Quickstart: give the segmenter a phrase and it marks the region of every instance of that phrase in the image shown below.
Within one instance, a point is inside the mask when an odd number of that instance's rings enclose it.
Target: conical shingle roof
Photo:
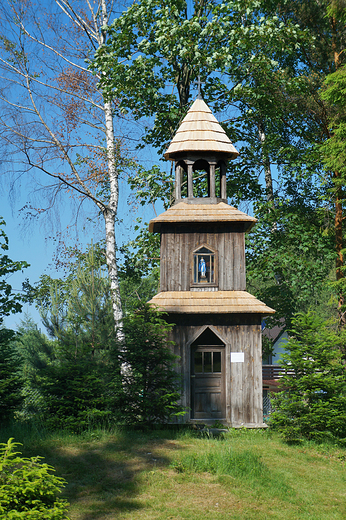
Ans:
[[[238,156],[239,154],[205,102],[201,99],[196,99],[181,124],[164,155],[165,159],[172,159],[178,154],[186,152],[208,152],[221,153],[232,159]]]

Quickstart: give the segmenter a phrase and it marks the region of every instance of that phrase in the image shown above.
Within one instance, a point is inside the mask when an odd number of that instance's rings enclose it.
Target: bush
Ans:
[[[172,326],[165,322],[162,313],[146,304],[141,303],[135,312],[124,319],[125,343],[120,355],[123,363],[123,392],[122,415],[126,422],[148,424],[167,422],[172,416],[183,414],[183,408],[179,403],[181,382],[174,365],[177,359],[171,349],[173,342],[169,341],[168,336]]]
[[[318,441],[328,439],[346,439],[346,371],[344,361],[346,338],[346,331],[334,331],[329,322],[325,322],[312,314],[297,314],[292,323],[292,328],[289,332],[289,340],[282,361],[284,373],[281,383],[284,390],[273,396],[273,403],[274,411],[271,416],[270,424],[281,433],[286,440],[298,441],[304,438]]]
[[[16,334],[11,330],[1,328],[0,331],[0,419],[1,423],[10,421],[14,413],[19,409],[23,399],[21,392],[23,382],[20,371],[22,360],[15,348],[13,342]]]
[[[52,474],[54,468],[44,463],[38,462],[42,457],[23,458],[20,452],[15,451],[16,447],[21,444],[15,443],[11,437],[6,444],[0,443],[0,514],[2,519],[6,520],[31,518],[33,520],[69,520],[66,515],[68,503],[64,500],[56,498],[65,484],[65,480]]]

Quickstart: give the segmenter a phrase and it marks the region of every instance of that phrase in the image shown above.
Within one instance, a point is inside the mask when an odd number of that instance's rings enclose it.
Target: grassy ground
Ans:
[[[72,520],[92,520],[179,519],[290,520],[344,520],[346,516],[346,450],[330,446],[289,446],[267,431],[231,431],[222,439],[207,438],[191,432],[154,431],[149,433],[133,432],[122,432],[111,434],[103,432],[88,433],[82,436],[56,434],[49,436],[32,435],[0,431],[0,442],[4,442],[11,436],[24,445],[22,450],[25,456],[39,455],[45,457],[45,461],[55,467],[57,475],[65,478],[68,483],[63,495],[70,503],[69,515]]]

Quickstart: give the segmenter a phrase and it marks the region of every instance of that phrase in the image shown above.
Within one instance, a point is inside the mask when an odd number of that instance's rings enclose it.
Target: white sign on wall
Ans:
[[[231,363],[238,362],[243,363],[244,361],[244,353],[242,352],[231,352]]]

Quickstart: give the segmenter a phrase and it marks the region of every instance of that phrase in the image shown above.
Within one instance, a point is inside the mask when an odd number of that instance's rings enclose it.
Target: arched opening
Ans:
[[[188,184],[187,178],[188,174],[187,175],[188,169],[186,163],[182,159],[176,163],[175,168],[175,196],[176,200],[187,196]]]
[[[218,196],[222,199],[226,200],[227,199],[227,195],[226,174],[227,164],[225,161],[221,160],[217,163],[216,169],[217,169],[215,176],[216,182],[218,185],[219,194]]]
[[[191,345],[191,407],[193,419],[224,419],[226,415],[225,398],[225,344],[208,326],[202,333]]]
[[[210,197],[210,166],[207,160],[202,159],[198,159],[193,165],[193,179],[192,177],[193,183],[193,197]]]

